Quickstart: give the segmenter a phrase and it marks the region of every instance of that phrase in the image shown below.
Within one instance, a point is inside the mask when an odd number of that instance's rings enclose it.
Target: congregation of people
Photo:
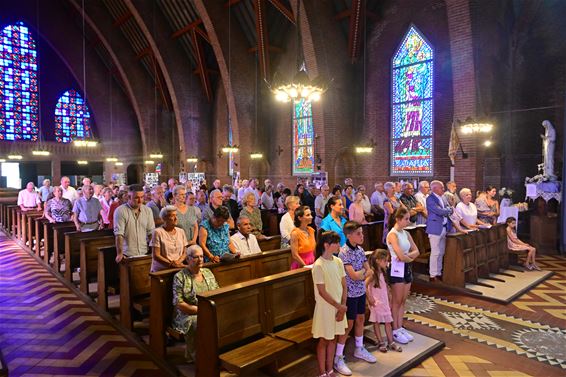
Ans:
[[[152,255],[151,272],[174,268],[182,268],[174,277],[173,296],[175,308],[173,328],[186,337],[186,360],[194,361],[198,293],[218,288],[214,274],[203,265],[207,262],[216,263],[261,253],[258,241],[267,237],[261,211],[268,210],[278,214],[282,248],[290,248],[292,262],[289,269],[312,268],[316,306],[314,311],[312,333],[318,341],[317,356],[320,376],[333,376],[335,371],[343,375],[351,375],[344,353],[347,336],[353,331],[355,343],[354,357],[374,364],[377,358],[364,348],[364,329],[366,306],[370,311],[369,321],[373,323],[379,352],[399,351],[415,338],[403,326],[405,304],[413,282],[412,263],[421,253],[406,228],[424,226],[430,241],[429,280],[433,282],[441,281],[447,233],[467,233],[496,224],[500,213],[496,189],[491,186],[475,195],[467,188],[457,189],[456,182],[420,181],[416,186],[409,182],[377,182],[371,195],[362,184],[355,187],[350,177],[341,185],[317,187],[310,183],[299,183],[293,189],[267,179],[261,188],[257,179],[242,180],[233,185],[223,185],[217,178],[210,189],[204,181],[197,185],[191,182],[179,183],[174,178],[153,187],[97,184],[85,177],[80,188],[71,187],[69,177],[63,177],[59,186],[53,186],[47,178],[38,190],[31,181],[18,195],[18,204],[23,211],[40,210],[51,223],[73,221],[77,231],[87,232],[99,229],[113,229],[116,242],[116,261],[148,254]],[[530,270],[537,269],[535,248],[518,239],[516,232],[517,219],[509,218],[507,222],[508,247],[514,250],[523,249],[528,251],[525,267]],[[364,250],[362,225],[376,221],[384,221],[383,243],[388,249]],[[380,332],[384,325],[385,335]]]

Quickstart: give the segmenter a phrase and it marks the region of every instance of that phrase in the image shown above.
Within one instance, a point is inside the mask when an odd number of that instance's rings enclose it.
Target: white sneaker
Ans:
[[[405,328],[401,327],[399,330],[400,330],[408,341],[411,342],[415,339],[414,338]]]
[[[398,330],[393,330],[393,338],[395,341],[396,342],[400,344],[405,344],[409,343],[409,341],[405,336],[401,330],[402,329],[396,329]]]
[[[352,374],[351,370],[348,367],[345,362],[343,354],[342,356],[335,356],[334,361],[334,368],[339,374],[347,376],[351,376]]]
[[[374,363],[378,360],[375,357],[362,346],[363,347],[356,347],[354,354],[354,357],[361,359],[369,363]]]

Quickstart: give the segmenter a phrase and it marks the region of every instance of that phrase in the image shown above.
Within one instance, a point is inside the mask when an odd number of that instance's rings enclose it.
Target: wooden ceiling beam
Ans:
[[[358,57],[362,40],[363,38],[362,32],[364,28],[364,24],[365,20],[364,14],[365,4],[364,5],[365,0],[352,0],[350,20],[349,21],[349,41],[348,45],[350,58],[353,63]]]
[[[219,72],[220,71],[208,68],[205,70],[210,74],[219,75]],[[198,75],[202,72],[199,70],[201,69],[197,68],[193,70],[193,74]]]
[[[229,0],[224,6],[227,8],[233,5],[237,4],[242,1],[240,0]]]
[[[139,60],[140,60],[144,57],[149,55],[153,55],[153,52],[150,47],[146,47],[146,48],[142,50],[136,55],[136,59]]]
[[[120,27],[133,17],[133,15],[131,12],[127,12],[121,15],[122,16],[117,17],[113,24],[114,27]]]
[[[293,12],[288,8],[279,0],[269,0],[270,3],[281,13],[292,23],[295,24],[295,20]]]
[[[210,79],[209,74],[206,68],[206,64],[204,50],[201,42],[198,37],[196,29],[190,31],[191,38],[193,45],[195,54],[195,58],[197,62],[197,66],[200,74],[201,82],[206,97],[209,102],[212,100],[212,88]]]
[[[187,33],[191,30],[197,27],[201,24],[202,24],[202,19],[198,19],[184,27],[174,32],[171,36],[172,40],[178,38]]]
[[[286,51],[282,48],[270,45],[268,49],[269,49],[270,52],[277,53],[283,53]],[[252,48],[248,48],[247,52],[250,53],[256,53],[258,49],[256,48],[258,47],[250,47]]]
[[[254,0],[254,8],[256,20],[256,35],[258,56],[261,73],[264,80],[269,80],[270,76],[270,67],[269,44],[269,40],[266,19],[266,7],[265,0]]]
[[[210,40],[206,32],[207,31],[202,30],[202,29],[197,27],[197,28],[193,29],[210,45],[211,44]]]

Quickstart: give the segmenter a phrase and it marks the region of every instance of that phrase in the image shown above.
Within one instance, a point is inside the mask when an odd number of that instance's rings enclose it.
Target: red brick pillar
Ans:
[[[454,107],[454,119],[464,120],[468,117],[476,117],[476,87],[475,66],[473,50],[473,41],[470,8],[469,0],[446,0],[452,64]],[[463,149],[468,155],[468,159],[462,159],[460,152],[457,156],[455,166],[455,179],[459,187],[468,187],[473,191],[483,188],[483,179],[482,170],[483,152],[476,137],[464,135],[458,130]]]

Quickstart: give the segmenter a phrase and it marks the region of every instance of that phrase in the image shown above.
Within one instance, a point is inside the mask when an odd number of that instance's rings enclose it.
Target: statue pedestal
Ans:
[[[530,218],[530,229],[531,233],[530,241],[537,249],[537,251],[544,252],[555,253],[558,249],[558,220],[557,216],[550,217],[543,215],[532,215]]]
[[[559,208],[562,199],[561,182],[557,181],[545,182],[526,184],[526,198],[534,200],[534,212],[530,219],[530,239],[534,246],[541,251],[545,251],[553,253],[558,250],[558,218]]]

